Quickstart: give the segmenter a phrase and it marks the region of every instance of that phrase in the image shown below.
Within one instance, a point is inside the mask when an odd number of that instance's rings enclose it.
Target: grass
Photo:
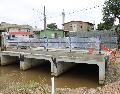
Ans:
[[[34,92],[37,90],[38,91],[43,93],[39,93],[42,94],[50,94],[49,87],[48,85],[38,83],[34,81],[29,81],[31,82],[24,83],[20,83],[16,84],[16,85],[17,90],[24,90],[29,91],[30,90]]]

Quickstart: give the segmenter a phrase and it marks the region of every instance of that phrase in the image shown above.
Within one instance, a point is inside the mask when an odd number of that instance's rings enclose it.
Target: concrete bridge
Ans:
[[[51,64],[51,75],[58,76],[72,67],[76,64],[81,63],[93,64],[97,64],[99,68],[99,84],[103,84],[105,79],[105,69],[107,65],[108,59],[109,56],[101,53],[100,55],[98,51],[94,51],[92,54],[88,54],[88,50],[86,50],[72,49],[70,52],[70,49],[49,49],[47,50],[43,49],[31,50],[33,49],[27,50],[15,49],[17,50],[2,51],[1,54],[1,66],[9,64],[12,64],[14,62],[20,62],[20,69],[22,70],[26,70],[32,67],[45,63],[46,60],[49,60]]]

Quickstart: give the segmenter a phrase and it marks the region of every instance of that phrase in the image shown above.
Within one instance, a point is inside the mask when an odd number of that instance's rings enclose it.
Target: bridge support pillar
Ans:
[[[15,56],[3,55],[1,55],[1,65],[6,65],[18,62],[19,61],[19,57]]]
[[[71,62],[67,62],[60,61],[56,62],[52,62],[51,65],[51,75],[58,76],[64,72],[65,72],[69,69],[75,65],[75,63]]]
[[[42,60],[31,58],[24,58],[24,60],[22,61],[20,61],[20,68],[21,70],[25,70],[30,69],[30,68],[44,63],[46,61],[42,59]]]
[[[105,78],[105,63],[100,63],[99,65],[98,63],[99,69],[99,84],[104,84]]]

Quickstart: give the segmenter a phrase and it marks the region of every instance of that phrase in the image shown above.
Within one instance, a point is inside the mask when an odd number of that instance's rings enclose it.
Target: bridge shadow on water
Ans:
[[[75,67],[72,68],[58,77],[57,78],[57,82],[59,82],[55,84],[59,84],[57,85],[60,86],[64,84],[65,87],[75,88],[80,87],[89,87],[87,88],[95,87],[99,86],[98,81],[99,83],[99,68],[98,66],[94,64],[89,64],[91,65],[83,63],[79,63],[79,64],[77,63]],[[60,81],[62,83],[59,83]]]

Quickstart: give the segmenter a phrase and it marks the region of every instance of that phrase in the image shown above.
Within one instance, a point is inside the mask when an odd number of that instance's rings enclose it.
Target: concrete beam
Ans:
[[[106,62],[97,64],[99,67],[99,84],[104,84],[105,78],[105,63]]]
[[[17,56],[13,56],[5,55],[1,55],[1,65],[6,65],[19,62],[19,57]]]
[[[70,62],[59,61],[55,62],[51,62],[51,75],[58,76],[63,73],[70,69],[71,68],[76,64],[72,62]]]
[[[106,77],[105,72],[107,69],[107,68],[109,61],[109,56],[107,56],[103,58],[102,61],[104,62],[98,62],[97,64],[99,67],[99,84],[104,84],[105,80],[105,75]]]
[[[20,61],[20,68],[21,70],[25,70],[29,69],[38,65],[40,65],[46,62],[44,61],[46,60],[41,59],[40,61],[40,59],[28,58],[24,58],[24,60]]]
[[[31,58],[27,59],[29,58],[24,58],[24,60],[20,61],[20,69],[22,70],[26,70],[30,68],[31,68]]]

